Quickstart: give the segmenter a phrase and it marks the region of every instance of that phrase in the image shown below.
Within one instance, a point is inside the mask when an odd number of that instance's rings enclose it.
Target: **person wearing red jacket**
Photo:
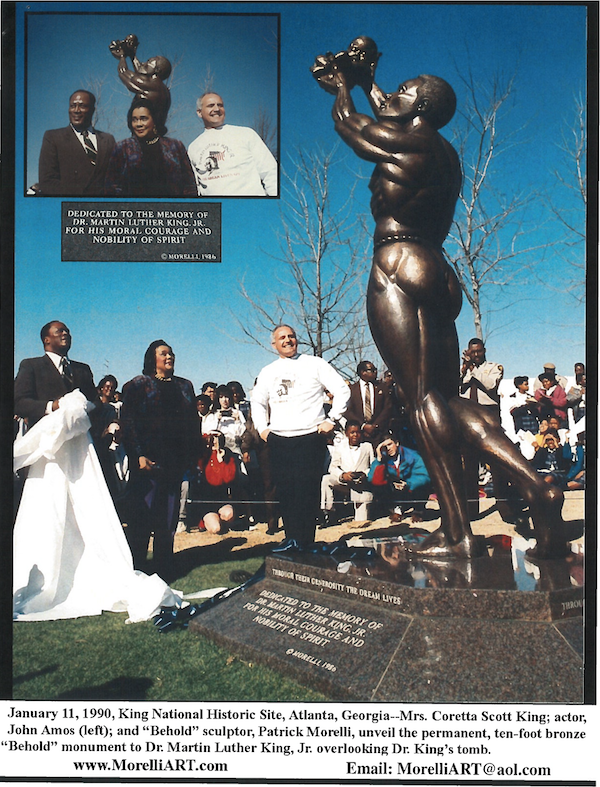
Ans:
[[[222,501],[230,497],[230,492],[235,485],[238,474],[239,459],[225,446],[225,436],[221,433],[213,432],[207,436],[209,451],[198,460],[198,468],[203,475],[202,496],[207,500]],[[199,529],[215,534],[225,532],[229,523],[234,519],[234,510],[232,505],[227,503],[222,505],[215,511],[215,506],[208,505],[199,523]]]
[[[542,373],[538,378],[542,384],[541,388],[537,389],[534,393],[535,398],[539,404],[539,408],[540,418],[547,418],[553,415],[557,416],[562,422],[566,417],[567,397],[564,388],[557,381],[555,376],[549,373]]]

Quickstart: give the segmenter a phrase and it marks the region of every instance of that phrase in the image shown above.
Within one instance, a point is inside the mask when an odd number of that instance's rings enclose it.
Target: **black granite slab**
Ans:
[[[555,628],[577,655],[582,659],[584,658],[584,630],[581,620],[573,619],[555,623]]]
[[[371,699],[380,681],[382,667],[390,662],[402,636],[411,623],[410,617],[347,599],[340,605],[336,600],[326,601],[320,593],[303,588],[298,592],[268,578],[253,587],[204,613],[190,623],[190,630],[202,634],[250,659],[255,659],[295,676],[301,681],[336,698]]]
[[[414,618],[372,699],[382,701],[424,702],[547,703],[583,703],[583,664],[553,625],[540,622],[499,620],[495,621],[434,618]]]
[[[182,202],[159,203],[155,202],[61,202],[61,261],[117,262],[202,263],[221,263],[221,203],[203,203],[194,205]]]
[[[267,557],[265,579],[193,619],[189,630],[205,635],[246,658],[265,663],[337,699],[408,702],[583,702],[582,561],[580,556],[534,564],[517,554],[513,542],[503,539],[491,542],[487,556],[469,562],[437,563],[417,560],[396,543],[377,544],[377,554],[365,559],[365,549],[333,555],[324,552],[280,554]]]

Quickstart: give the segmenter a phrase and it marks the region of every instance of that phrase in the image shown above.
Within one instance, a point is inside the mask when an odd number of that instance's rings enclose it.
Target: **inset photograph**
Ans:
[[[279,145],[279,15],[145,13],[141,14],[32,12],[26,14],[26,87],[24,113],[26,122],[25,193],[32,196],[165,198],[278,197]],[[78,42],[77,57],[67,42]]]

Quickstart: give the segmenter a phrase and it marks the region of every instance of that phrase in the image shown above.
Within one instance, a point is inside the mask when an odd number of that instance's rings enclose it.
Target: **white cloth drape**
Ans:
[[[24,435],[14,442],[14,470],[30,466],[14,528],[13,607],[15,620],[51,620],[101,614],[103,610],[128,612],[130,622],[148,619],[164,605],[181,605],[181,593],[170,589],[157,574],[150,576],[134,571],[131,554],[88,432],[90,422],[86,412],[89,404],[81,392],[77,390],[61,398],[59,409],[45,416]]]

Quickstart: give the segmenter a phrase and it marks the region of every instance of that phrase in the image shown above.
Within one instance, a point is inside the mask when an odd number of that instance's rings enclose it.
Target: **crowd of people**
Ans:
[[[216,535],[230,528],[245,529],[266,521],[268,534],[278,533],[281,518],[287,540],[306,546],[314,541],[316,528],[336,524],[343,515],[360,522],[387,516],[398,523],[408,511],[414,523],[423,519],[426,501],[437,492],[414,440],[401,391],[388,371],[379,381],[377,368],[370,360],[359,363],[356,382],[348,383],[325,360],[299,353],[296,332],[288,326],[277,326],[271,339],[278,358],[259,373],[249,398],[240,382],[205,382],[197,396],[191,382],[175,375],[175,353],[165,340],[152,341],[144,356],[142,374],[126,382],[120,392],[116,378],[109,373],[94,388],[90,368],[69,359],[70,334],[64,323],[52,322],[43,327],[44,358],[23,360],[15,382],[15,411],[29,426],[60,406],[62,393],[77,387],[96,405],[90,414],[90,432],[109,491],[126,533],[136,568],[144,568],[150,538],[153,533],[153,569],[163,577],[169,577],[175,532],[199,529]],[[549,362],[537,377],[516,376],[512,382],[503,379],[503,366],[487,361],[483,341],[472,339],[462,359],[460,394],[495,412],[506,433],[545,481],[566,489],[585,489],[585,367],[576,363],[572,378],[563,378]],[[511,499],[496,468],[477,463],[469,470],[466,462],[466,477],[475,477],[468,494],[472,503],[488,493]],[[512,517],[523,512],[512,500]]]

